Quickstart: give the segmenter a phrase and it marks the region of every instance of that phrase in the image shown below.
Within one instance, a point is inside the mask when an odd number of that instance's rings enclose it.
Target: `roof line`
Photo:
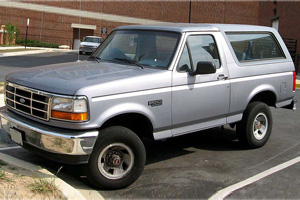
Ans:
[[[13,8],[30,10],[34,11],[50,13],[64,15],[76,17],[88,18],[102,20],[121,23],[134,24],[146,24],[161,23],[162,21],[146,19],[133,17],[128,17],[126,16],[109,14],[93,12],[89,11],[81,10],[51,6],[36,4],[31,3],[15,2],[8,1],[4,0],[4,3],[0,3],[0,7],[6,7]]]

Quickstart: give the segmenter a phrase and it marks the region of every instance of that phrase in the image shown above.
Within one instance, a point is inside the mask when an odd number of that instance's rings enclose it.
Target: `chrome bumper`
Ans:
[[[95,51],[97,47],[93,48],[94,47],[81,47],[83,48],[79,48],[79,51],[91,53]]]
[[[91,131],[78,131],[74,130],[62,129],[57,128],[40,124],[24,118],[7,110],[5,106],[0,109],[0,124],[3,130],[7,132],[15,142],[22,146],[25,143],[33,146],[48,152],[53,153],[68,155],[87,155],[91,154],[99,132],[95,130]]]

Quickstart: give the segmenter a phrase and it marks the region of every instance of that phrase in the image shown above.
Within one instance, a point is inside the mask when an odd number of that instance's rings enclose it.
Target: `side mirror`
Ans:
[[[197,63],[197,67],[195,71],[188,73],[192,76],[194,76],[200,74],[212,74],[216,72],[216,68],[215,63],[206,61],[202,61]]]

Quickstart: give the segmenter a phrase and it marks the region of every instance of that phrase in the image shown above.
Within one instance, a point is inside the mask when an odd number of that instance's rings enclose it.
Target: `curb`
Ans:
[[[296,80],[296,88],[299,89],[300,89],[300,80]]]
[[[27,162],[8,155],[1,153],[0,154],[1,160],[2,160],[8,163],[16,166],[22,168],[29,170],[38,172],[39,176],[39,177],[44,178],[49,182],[53,181],[53,177],[54,179],[54,183],[68,200],[78,199],[79,200],[86,200],[86,198],[77,190],[56,176],[47,170],[46,169],[42,169],[37,166]]]
[[[6,106],[5,105],[4,98],[4,94],[0,94],[0,107]]]

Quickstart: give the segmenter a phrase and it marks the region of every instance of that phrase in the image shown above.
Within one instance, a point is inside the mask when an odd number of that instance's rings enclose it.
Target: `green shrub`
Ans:
[[[8,44],[11,45],[13,44],[13,41],[16,37],[16,35],[15,35],[17,31],[17,27],[14,25],[10,23],[8,23],[5,25],[5,29],[7,36],[8,34]]]
[[[37,40],[27,40],[27,46],[32,47],[39,47],[54,48],[58,48],[59,46],[58,44],[52,43],[41,42]],[[16,41],[16,45],[17,44],[25,46],[25,39],[20,39]]]

